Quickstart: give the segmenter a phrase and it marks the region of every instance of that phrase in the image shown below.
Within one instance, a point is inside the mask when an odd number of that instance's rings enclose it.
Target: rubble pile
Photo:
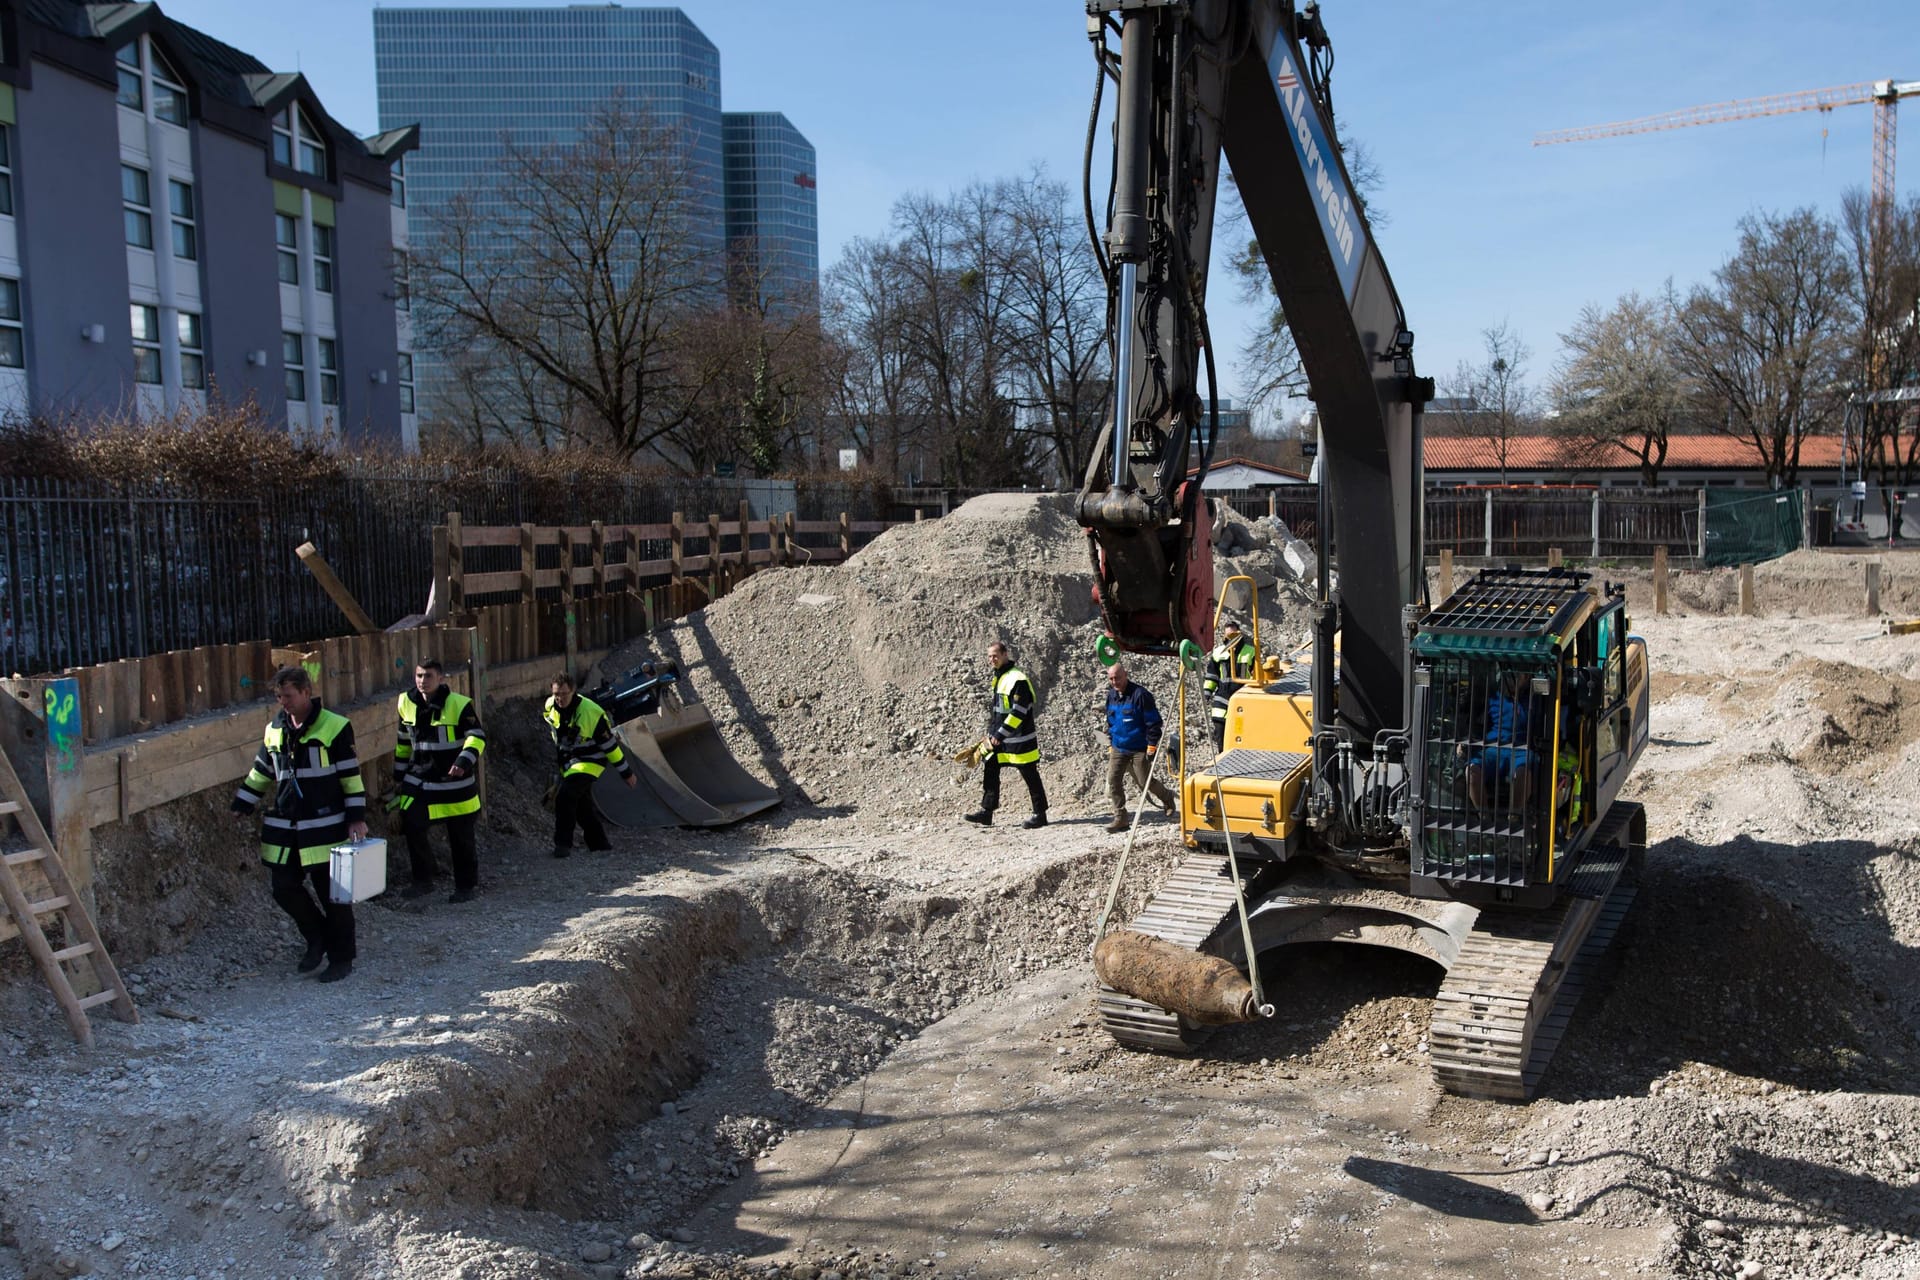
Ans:
[[[1037,687],[1042,768],[1053,804],[1067,808],[1104,806],[1103,700],[1107,674],[1094,649],[1104,632],[1093,597],[1087,538],[1058,495],[995,494],[974,499],[941,520],[894,527],[842,565],[757,574],[714,605],[652,637],[655,653],[679,659],[698,695],[711,701],[735,755],[785,790],[824,806],[854,805],[856,821],[912,824],[945,819],[977,797],[977,781],[953,765],[952,754],[979,739],[986,724],[989,641],[1004,639]],[[1309,590],[1287,565],[1303,553],[1277,520],[1254,521],[1224,511],[1217,526],[1216,580],[1248,573],[1260,587],[1259,620],[1262,652],[1286,654],[1305,644]],[[1155,694],[1170,732],[1178,714],[1178,664],[1170,657],[1128,656],[1133,677]],[[1186,688],[1190,742],[1206,742],[1199,672]],[[614,657],[612,665],[639,661],[636,650]],[[1235,611],[1250,619],[1250,605],[1242,599]],[[1008,803],[1025,803],[1017,783]]]

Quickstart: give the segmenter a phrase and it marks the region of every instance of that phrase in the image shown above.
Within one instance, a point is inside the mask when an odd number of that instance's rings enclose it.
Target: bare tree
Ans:
[[[812,298],[786,298],[772,287],[773,269],[744,251],[735,254],[730,306],[694,320],[687,345],[708,368],[698,377],[709,389],[691,409],[687,420],[667,436],[695,472],[704,472],[720,460],[742,460],[763,476],[796,459],[804,427],[822,417],[838,367],[826,347]]]
[[[836,414],[845,423],[848,435],[880,474],[897,478],[917,441],[924,419],[921,391],[907,343],[905,313],[910,303],[907,276],[891,246],[878,239],[855,239],[827,274],[824,293],[825,318],[845,355],[835,393]]]
[[[1804,439],[1824,427],[1839,397],[1852,309],[1847,263],[1833,226],[1808,208],[1785,216],[1751,215],[1741,220],[1737,252],[1715,272],[1712,285],[1696,287],[1676,310],[1676,361],[1714,406],[1717,429],[1753,445],[1774,487],[1794,482]]]
[[[1577,446],[1598,454],[1615,445],[1626,450],[1638,460],[1643,485],[1654,486],[1668,450],[1669,435],[1688,420],[1692,406],[1692,388],[1675,363],[1673,352],[1674,323],[1670,302],[1628,292],[1607,311],[1591,304],[1583,308],[1573,328],[1559,337],[1566,351],[1551,388],[1566,434]]]
[[[1018,405],[1036,414],[1061,480],[1073,483],[1085,470],[1110,397],[1111,376],[1107,367],[1106,284],[1066,187],[1036,170],[1024,179],[1002,183],[997,194],[1004,218],[1004,262],[1010,318],[1009,355],[1023,389]]]
[[[1452,379],[1443,389],[1444,407],[1431,411],[1454,429],[1452,433],[1486,439],[1492,450],[1504,484],[1515,440],[1536,426],[1537,395],[1526,379],[1526,367],[1533,353],[1504,320],[1482,331],[1485,358],[1477,362],[1461,360]]]
[[[1008,284],[995,238],[1000,219],[991,188],[977,183],[944,203],[925,196],[907,196],[895,206],[896,260],[909,296],[902,313],[904,344],[925,387],[921,400],[942,447],[942,479],[960,488],[1032,481],[1033,467],[1015,433],[1014,408],[1008,393],[1010,308],[1007,303]]]
[[[479,193],[456,200],[415,239],[411,281],[429,348],[444,354],[467,353],[480,369],[510,365],[550,384],[539,399],[570,404],[565,422],[554,425],[569,441],[611,448],[627,458],[654,446],[688,418],[714,377],[714,366],[686,345],[692,318],[722,305],[719,246],[706,225],[708,203],[694,156],[697,139],[655,124],[645,112],[617,99],[592,110],[574,143],[530,150],[511,143],[495,178]],[[476,397],[513,396],[514,384],[485,379],[469,389]]]
[[[1910,197],[1905,205],[1875,210],[1866,194],[1856,188],[1844,196],[1839,229],[1849,269],[1855,324],[1847,357],[1847,382],[1858,395],[1852,409],[1860,431],[1860,457],[1864,465],[1877,468],[1884,489],[1920,479],[1920,428],[1914,403],[1885,399],[1884,395],[1920,383],[1920,197]]]

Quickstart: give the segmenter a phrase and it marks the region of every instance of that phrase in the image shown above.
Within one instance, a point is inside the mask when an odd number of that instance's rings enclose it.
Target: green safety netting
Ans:
[[[1759,492],[1710,488],[1705,491],[1705,558],[1708,565],[1752,564],[1778,557],[1801,547],[1803,531],[1802,494],[1798,489]]]

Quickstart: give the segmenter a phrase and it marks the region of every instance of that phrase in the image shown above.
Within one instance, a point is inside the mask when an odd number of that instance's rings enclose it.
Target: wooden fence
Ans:
[[[1540,561],[1555,547],[1574,557],[1646,559],[1661,547],[1678,560],[1698,560],[1706,554],[1706,492],[1698,489],[1615,489],[1532,486],[1497,488],[1428,488],[1424,496],[1425,549],[1430,556],[1444,550],[1469,559]],[[1275,516],[1284,521],[1295,537],[1313,543],[1317,530],[1317,494],[1313,485],[1287,485],[1254,490],[1213,492],[1209,496],[1227,503],[1245,517]]]

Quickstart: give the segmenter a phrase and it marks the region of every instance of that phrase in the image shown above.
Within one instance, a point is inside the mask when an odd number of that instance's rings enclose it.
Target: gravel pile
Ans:
[[[652,638],[651,652],[679,659],[697,695],[712,702],[734,754],[784,790],[824,807],[849,806],[861,826],[910,831],[947,820],[978,801],[978,773],[966,777],[950,757],[983,735],[988,684],[987,644],[1004,639],[1038,688],[1041,760],[1051,802],[1067,811],[1105,811],[1103,713],[1106,672],[1093,651],[1103,632],[1093,598],[1086,539],[1060,496],[1003,494],[978,497],[939,521],[895,527],[840,566],[754,575],[732,594]],[[1249,522],[1227,511],[1221,541],[1237,554],[1215,557],[1219,581],[1241,571],[1259,576],[1262,651],[1288,654],[1306,641],[1308,589],[1285,575],[1283,528],[1273,521]],[[1135,679],[1155,694],[1170,730],[1178,714],[1178,671],[1174,659],[1133,655],[1127,659]],[[1198,674],[1187,682],[1189,741],[1209,753]],[[608,662],[621,669],[646,655],[633,647]],[[1018,812],[1025,799],[1015,778],[1007,800]]]

